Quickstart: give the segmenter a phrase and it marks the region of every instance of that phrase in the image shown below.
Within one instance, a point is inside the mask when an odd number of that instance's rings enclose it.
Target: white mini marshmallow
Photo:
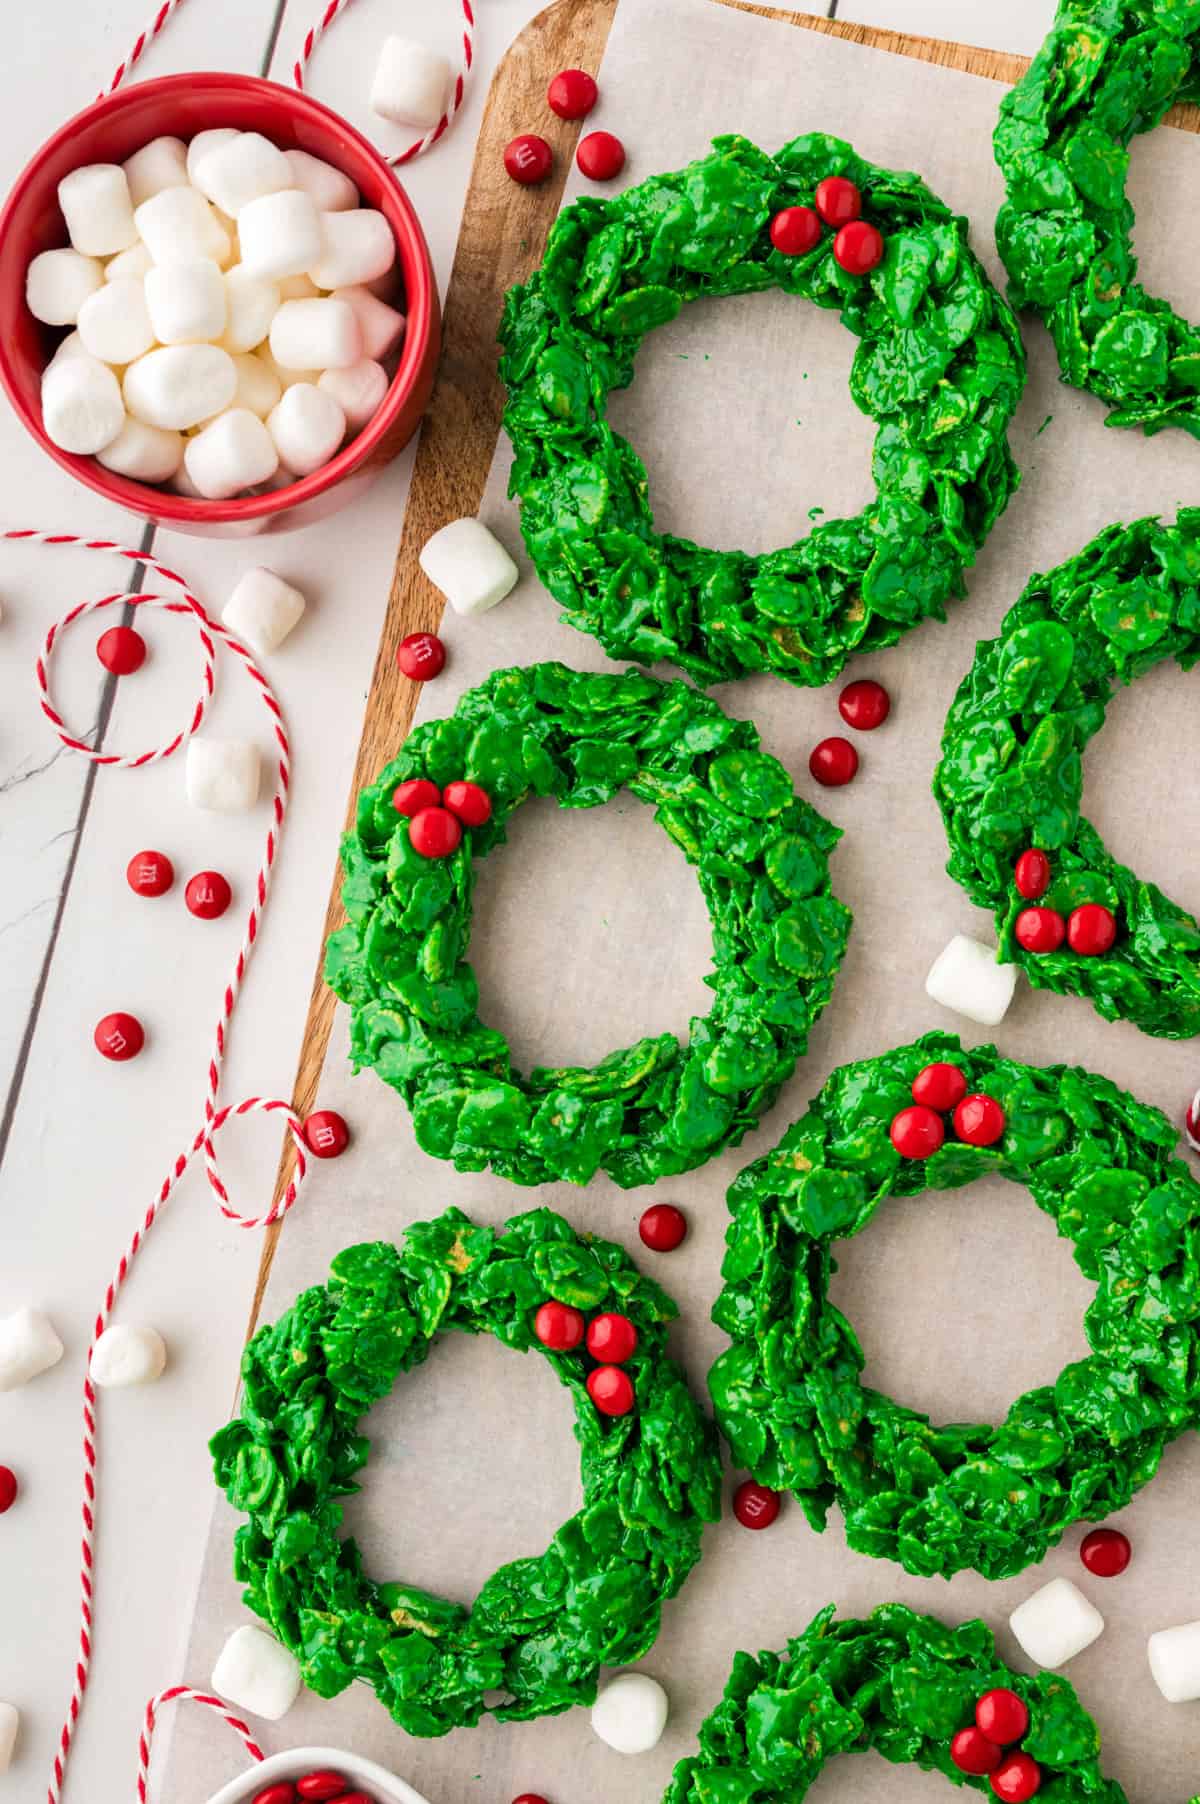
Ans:
[[[123,167],[134,209],[164,189],[188,186],[187,147],[181,138],[170,136],[161,136],[150,141],[124,162]]]
[[[110,282],[129,277],[143,279],[153,264],[153,260],[146,245],[140,239],[137,244],[109,259],[104,267],[104,276],[106,281]]]
[[[226,323],[221,339],[223,346],[232,353],[244,353],[252,350],[267,338],[274,317],[281,303],[281,295],[277,285],[248,271],[241,263],[225,272]]]
[[[246,130],[195,158],[191,179],[194,185],[225,214],[236,218],[243,207],[260,197],[291,188],[293,177],[284,152],[259,133]]]
[[[302,1674],[299,1664],[291,1652],[264,1630],[247,1624],[234,1632],[227,1641],[212,1673],[212,1688],[228,1702],[266,1721],[278,1721],[290,1709],[300,1690]]]
[[[601,1689],[591,1712],[591,1725],[598,1737],[618,1753],[632,1755],[647,1753],[657,1746],[665,1728],[669,1712],[669,1699],[663,1687],[649,1675],[635,1672],[623,1672],[614,1677]]]
[[[6,1773],[11,1766],[20,1730],[20,1714],[16,1707],[7,1702],[0,1701],[0,1774]]]
[[[91,355],[106,363],[124,365],[143,355],[154,344],[156,332],[151,320],[143,280],[128,275],[103,283],[80,307],[77,330],[84,347]]]
[[[154,336],[164,345],[205,343],[220,338],[227,326],[226,279],[216,262],[208,258],[168,263],[152,268],[145,278],[145,301]]]
[[[1154,1632],[1148,1639],[1147,1652],[1152,1677],[1166,1701],[1173,1703],[1188,1702],[1200,1699],[1200,1620]]]
[[[277,648],[294,628],[304,613],[306,604],[304,596],[270,569],[259,567],[248,571],[239,579],[222,613],[223,623],[250,647],[257,656],[264,656]]]
[[[291,185],[308,193],[319,212],[347,211],[359,205],[359,195],[354,182],[334,166],[302,150],[290,149],[284,152],[291,172]]]
[[[437,124],[445,109],[452,73],[448,60],[419,42],[398,36],[389,36],[384,42],[374,76],[370,96],[370,107],[378,116],[425,133]]]
[[[926,979],[925,991],[935,1002],[982,1025],[995,1026],[1003,1019],[1012,1001],[1019,968],[1012,964],[998,962],[994,950],[968,936],[959,934],[953,937],[935,961]]]
[[[231,355],[216,345],[179,345],[156,349],[129,366],[124,378],[124,396],[129,412],[146,424],[183,431],[219,413],[231,403],[238,383]]]
[[[237,384],[232,404],[235,408],[244,408],[265,420],[282,396],[282,386],[272,367],[263,358],[247,353],[234,356]]]
[[[121,1388],[151,1383],[161,1376],[167,1364],[167,1348],[162,1338],[153,1328],[118,1325],[107,1327],[95,1342],[90,1361],[90,1375],[93,1382],[103,1388]]]
[[[253,742],[204,736],[189,738],[186,762],[186,795],[191,806],[209,812],[238,812],[252,808],[257,801],[260,781],[260,760],[257,746]]]
[[[128,416],[116,439],[96,453],[97,460],[103,467],[138,482],[155,483],[168,481],[179,469],[183,459],[184,441],[180,433],[147,425]]]
[[[1056,1578],[1042,1586],[1013,1611],[1009,1620],[1013,1634],[1027,1656],[1039,1666],[1049,1669],[1059,1668],[1093,1643],[1104,1630],[1104,1618],[1073,1582],[1065,1578]]]
[[[315,370],[307,371],[287,370],[274,359],[268,342],[259,348],[255,354],[273,374],[279,385],[281,394],[299,383],[317,384],[320,372]]]
[[[230,238],[206,200],[196,189],[188,187],[165,189],[138,207],[135,216],[137,228],[155,264],[210,258],[222,265],[231,253]]]
[[[280,401],[268,416],[267,424],[281,463],[297,477],[311,474],[330,460],[340,447],[346,431],[345,415],[334,398],[311,383],[300,382],[286,389]]]
[[[268,429],[258,415],[247,409],[232,408],[219,415],[187,442],[184,459],[189,476],[202,496],[211,500],[228,499],[270,478],[278,467],[278,455]]]
[[[511,592],[519,577],[518,568],[506,549],[481,521],[473,517],[466,517],[450,523],[434,534],[420,553],[419,563],[426,576],[440,589],[456,612],[467,616],[482,614],[498,604]]]
[[[128,184],[123,168],[116,164],[91,164],[72,171],[58,185],[57,194],[72,246],[85,255],[103,257],[122,251],[134,244],[138,236]]]
[[[252,273],[270,280],[304,274],[321,256],[323,246],[322,219],[310,197],[301,190],[289,190],[262,196],[243,207],[237,219],[242,263]],[[332,214],[327,218],[340,218],[344,215]]]
[[[362,335],[355,310],[347,302],[331,298],[283,301],[270,326],[270,348],[274,361],[286,369],[345,369],[363,357]]]
[[[189,183],[194,183],[196,174],[200,161],[221,145],[228,143],[240,135],[236,128],[211,128],[199,133],[191,139],[187,147],[186,160],[186,170]]]
[[[116,375],[105,365],[83,350],[54,359],[44,372],[41,388],[43,422],[46,433],[57,447],[77,455],[93,455],[115,440],[124,425],[125,409]]]
[[[0,1320],[0,1393],[16,1389],[57,1365],[64,1355],[64,1347],[51,1322],[42,1312],[27,1306]]]
[[[320,251],[306,266],[307,272],[318,288],[330,290],[367,283],[387,273],[395,262],[395,239],[386,217],[375,209],[359,208],[349,212],[329,213],[319,215]]]
[[[317,386],[335,400],[344,413],[348,429],[353,432],[361,430],[373,416],[385,397],[389,386],[389,377],[381,363],[365,358],[344,369],[328,369],[320,375]]]
[[[53,326],[74,325],[84,302],[102,286],[105,274],[103,265],[96,259],[85,256],[70,248],[47,250],[33,258],[27,268],[25,290],[27,306],[35,319]]]
[[[59,362],[73,356],[88,356],[77,329],[68,334],[57,346],[46,369],[52,367]]]
[[[365,358],[381,361],[393,352],[401,342],[405,329],[405,315],[375,296],[367,287],[360,285],[341,288],[334,291],[332,298],[349,304],[356,314],[362,338],[362,353]]]

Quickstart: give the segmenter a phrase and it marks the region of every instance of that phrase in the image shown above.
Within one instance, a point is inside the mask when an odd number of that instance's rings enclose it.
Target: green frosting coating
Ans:
[[[499,671],[462,698],[451,717],[422,724],[358,802],[356,826],[343,842],[344,904],[351,924],[330,939],[325,978],[352,1009],[352,1053],[357,1067],[372,1066],[410,1105],[419,1146],[463,1170],[490,1169],[517,1183],[586,1182],[601,1168],[626,1188],[692,1169],[743,1137],[788,1078],[831,991],[852,917],[830,892],[828,855],[840,832],[796,795],[784,766],[759,750],[758,731],[682,681],[667,684],[640,674],[580,674],[555,663]],[[526,1076],[514,1070],[504,1036],[479,1021],[477,982],[467,958],[475,858],[503,842],[511,811],[531,795],[554,796],[563,807],[586,808],[607,802],[623,788],[655,808],[656,818],[694,867],[714,927],[713,1012],[692,1020],[686,1047],[667,1032],[611,1054],[595,1068],[535,1068]],[[399,781],[424,776],[441,785],[464,776],[489,792],[494,812],[488,825],[468,831],[454,856],[434,862],[417,855],[391,799]]]
[[[638,1660],[657,1638],[662,1601],[675,1595],[699,1557],[703,1524],[720,1515],[720,1467],[715,1434],[666,1351],[666,1329],[677,1307],[616,1245],[576,1233],[564,1219],[544,1208],[511,1219],[502,1236],[451,1208],[441,1218],[410,1227],[399,1246],[378,1242],[349,1247],[334,1259],[329,1282],[303,1291],[277,1324],[259,1329],[243,1356],[241,1413],[211,1441],[217,1483],[248,1520],[236,1533],[234,1561],[246,1602],[296,1655],[309,1688],[328,1698],[363,1680],[407,1733],[434,1737],[490,1714],[507,1721],[533,1718],[593,1700],[600,1666]],[[584,1502],[540,1556],[512,1561],[491,1575],[469,1609],[403,1582],[377,1582],[365,1573],[356,1542],[341,1535],[342,1498],[355,1492],[370,1450],[358,1422],[404,1372],[423,1362],[436,1335],[452,1329],[491,1333],[509,1348],[546,1357],[574,1402]],[[586,1311],[619,1310],[636,1325],[640,1344],[624,1366],[636,1389],[636,1410],[621,1419],[601,1416],[586,1393],[587,1354],[548,1352],[534,1336],[534,1316],[547,1298]]]
[[[934,786],[952,851],[947,869],[975,902],[994,911],[1002,958],[1020,963],[1033,986],[1088,998],[1103,1017],[1129,1019],[1150,1034],[1183,1039],[1200,1032],[1200,924],[1160,890],[1115,860],[1081,812],[1083,748],[1101,727],[1112,691],[1172,656],[1186,670],[1200,657],[1200,509],[1181,509],[1173,526],[1152,518],[1106,528],[1078,554],[1046,575],[1035,575],[1003,622],[999,639],[983,641],[949,711]],[[1065,914],[1089,901],[1108,907],[1117,921],[1118,936],[1108,954],[1081,957],[1066,944],[1051,954],[1027,952],[1014,937],[1014,922],[1027,903],[1014,887],[1013,862],[1029,846],[1049,854],[1054,881],[1039,903]]]
[[[1037,311],[1053,337],[1064,382],[1092,392],[1109,404],[1108,426],[1140,426],[1148,435],[1175,424],[1200,437],[1200,332],[1163,300],[1149,294],[1136,282],[1137,260],[1130,240],[1135,214],[1126,194],[1130,140],[1154,127],[1174,102],[1200,100],[1200,74],[1193,63],[1200,36],[1200,0],[1061,0],[1054,25],[1023,79],[1003,100],[993,142],[1007,197],[997,218],[996,242],[1009,273],[1011,301]]]
[[[714,1320],[733,1340],[710,1372],[709,1389],[736,1462],[769,1487],[792,1490],[815,1529],[835,1501],[843,1512],[848,1545],[861,1553],[897,1559],[911,1573],[929,1577],[971,1567],[991,1580],[1015,1575],[1045,1554],[1077,1520],[1106,1518],[1154,1476],[1166,1444],[1200,1421],[1200,1187],[1174,1152],[1177,1130],[1161,1113],[1078,1067],[1034,1068],[936,1032],[882,1056],[841,1067],[773,1152],[742,1170],[728,1194],[732,1218]],[[1022,1183],[1073,1247],[1075,1261],[1096,1290],[1083,1322],[1091,1354],[1065,1368],[1054,1383],[1019,1396],[1000,1425],[939,1425],[861,1383],[864,1356],[853,1328],[827,1297],[835,1242],[865,1230],[883,1199],[957,1188],[991,1173]],[[953,1139],[924,1161],[902,1160],[890,1141],[890,1122],[911,1100],[911,1083],[923,1066],[941,1060],[961,1067],[968,1089],[998,1100],[1007,1118],[1002,1140],[986,1149]]]
[[[967,228],[916,175],[876,168],[840,139],[815,133],[798,137],[772,157],[738,135],[718,138],[711,154],[676,173],[654,176],[612,198],[587,196],[565,209],[552,229],[542,267],[508,295],[501,331],[501,374],[510,394],[504,418],[515,452],[509,492],[520,500],[523,537],[537,572],[571,624],[594,635],[613,658],[674,661],[703,684],[766,669],[807,687],[831,682],[853,651],[883,648],[964,591],[962,576],[1019,481],[1005,434],[1025,381],[1024,353],[1014,318],[968,245]],[[852,400],[878,424],[873,463],[877,497],[856,518],[827,520],[795,543],[765,556],[711,550],[655,530],[643,461],[607,422],[607,395],[631,382],[640,340],[691,300],[778,288],[835,311],[858,340],[850,381]],[[780,208],[812,204],[817,183],[833,173],[851,178],[863,192],[864,214],[885,236],[886,256],[869,277],[850,276],[835,262],[828,230],[808,255],[786,257],[770,243],[769,221]]]
[[[1067,1680],[1056,1673],[1020,1674],[1001,1663],[991,1630],[978,1619],[952,1628],[898,1603],[878,1606],[866,1620],[836,1620],[833,1605],[821,1611],[783,1653],[737,1654],[722,1701],[700,1727],[700,1753],[678,1763],[663,1804],[799,1804],[826,1764],[837,1756],[874,1750],[894,1765],[914,1764],[992,1799],[988,1778],[964,1776],[951,1761],[949,1747],[954,1733],[973,1722],[976,1699],[992,1688],[1006,1688],[1020,1695],[1029,1710],[1029,1728],[1020,1745],[1042,1768],[1041,1798],[1057,1804],[1125,1804],[1122,1787],[1103,1776],[1099,1766],[1100,1733]]]

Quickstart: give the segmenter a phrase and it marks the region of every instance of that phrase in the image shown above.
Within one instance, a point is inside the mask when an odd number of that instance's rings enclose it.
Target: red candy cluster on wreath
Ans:
[[[621,1368],[633,1355],[638,1345],[638,1332],[630,1318],[616,1312],[605,1312],[596,1316],[588,1323],[580,1310],[555,1300],[548,1300],[538,1308],[534,1322],[534,1333],[543,1346],[553,1352],[570,1354],[586,1344],[586,1353],[597,1362],[586,1379],[586,1389],[599,1413],[613,1417],[623,1417],[633,1410],[636,1398],[632,1380]]]
[[[478,785],[462,780],[451,782],[442,790],[428,778],[412,778],[400,783],[393,794],[393,807],[409,819],[409,839],[415,851],[423,857],[438,859],[452,855],[461,842],[463,827],[481,827],[491,818],[492,804],[487,792]]]
[[[782,209],[773,216],[769,229],[772,245],[785,256],[806,255],[819,244],[826,226],[834,231],[833,254],[838,265],[849,274],[859,276],[867,274],[879,264],[884,254],[884,239],[877,227],[861,218],[863,202],[860,190],[846,177],[828,176],[816,186],[813,207],[801,205]]]
[[[1005,1804],[1024,1804],[1039,1791],[1042,1775],[1038,1764],[1029,1754],[1014,1749],[1028,1731],[1029,1711],[1023,1700],[1011,1689],[998,1688],[986,1692],[976,1703],[974,1722],[958,1731],[950,1742],[950,1758],[960,1771],[973,1776],[987,1776],[993,1793]]]
[[[1065,918],[1059,911],[1043,906],[1030,906],[1021,910],[1014,923],[1014,936],[1024,949],[1035,954],[1044,954],[1058,950],[1066,940],[1072,951],[1083,957],[1100,956],[1110,950],[1117,936],[1116,920],[1110,909],[1101,904],[1089,902],[1078,905]],[[1020,855],[1014,868],[1014,883],[1019,895],[1029,903],[1038,903],[1050,886],[1052,873],[1049,857],[1040,849],[1030,848]]]
[[[1005,1117],[999,1102],[983,1093],[967,1094],[966,1076],[957,1065],[936,1062],[923,1068],[912,1082],[913,1105],[898,1111],[889,1129],[892,1144],[903,1158],[918,1160],[929,1157],[942,1146],[947,1136],[943,1115],[951,1114],[953,1129],[959,1141],[982,1147],[994,1145],[1004,1133]]]

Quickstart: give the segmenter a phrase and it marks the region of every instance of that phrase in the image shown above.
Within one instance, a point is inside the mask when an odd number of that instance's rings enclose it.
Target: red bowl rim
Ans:
[[[432,263],[418,217],[395,171],[365,136],[333,110],[302,91],[265,78],[233,72],[208,71],[173,74],[135,83],[99,98],[70,119],[42,145],[17,178],[0,213],[0,247],[5,243],[15,213],[47,157],[98,117],[185,87],[191,92],[217,88],[276,90],[294,116],[299,113],[321,130],[351,140],[392,188],[400,218],[399,228],[392,220],[405,287],[406,332],[398,366],[385,398],[369,423],[327,465],[281,489],[257,496],[218,501],[191,498],[107,472],[95,459],[63,452],[46,434],[41,418],[14,379],[7,343],[0,335],[0,381],[21,423],[61,468],[105,499],[161,522],[245,523],[285,513],[327,492],[369,459],[409,400],[427,350],[436,308]]]

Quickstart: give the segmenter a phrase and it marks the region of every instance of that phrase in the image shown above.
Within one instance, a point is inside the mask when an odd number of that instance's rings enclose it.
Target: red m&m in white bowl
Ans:
[[[337,1750],[311,1747],[291,1750],[271,1757],[251,1769],[212,1796],[207,1804],[344,1804],[429,1804],[427,1800],[407,1783],[367,1759]],[[330,1789],[334,1778],[342,1785],[339,1793]]]

